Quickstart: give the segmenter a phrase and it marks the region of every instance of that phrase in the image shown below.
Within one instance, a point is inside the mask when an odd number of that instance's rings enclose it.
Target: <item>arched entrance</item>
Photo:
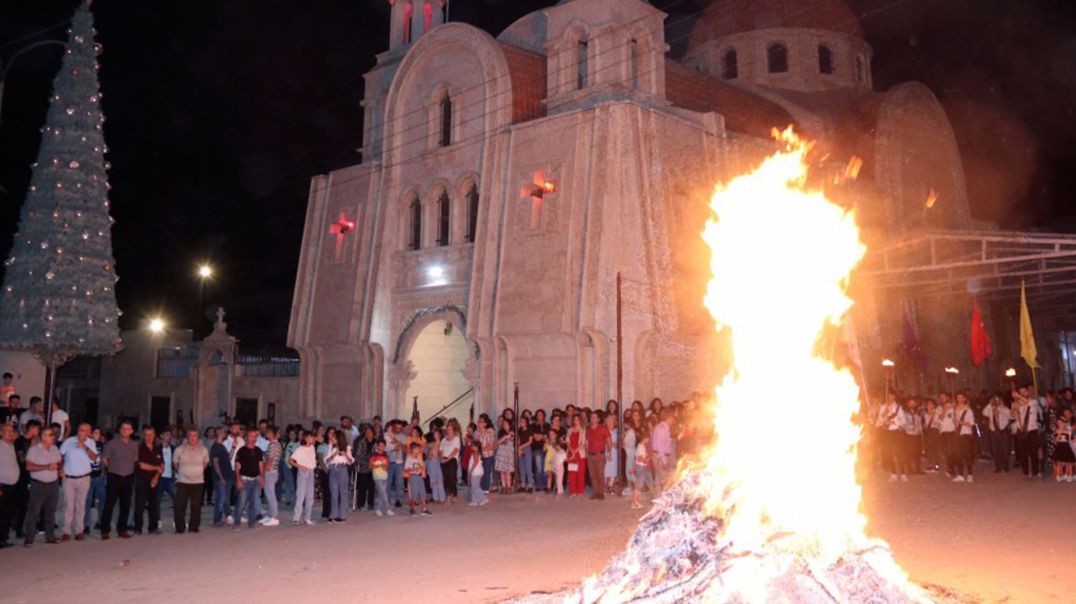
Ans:
[[[472,357],[469,346],[460,328],[455,322],[447,320],[435,320],[428,323],[418,331],[407,352],[406,361],[410,362],[414,377],[408,383],[400,415],[404,419],[410,419],[414,401],[416,396],[420,415],[424,423],[444,407],[471,389],[472,384],[467,377],[468,360]],[[456,417],[464,427],[469,419],[470,408],[474,400],[473,391],[441,415],[446,418]]]

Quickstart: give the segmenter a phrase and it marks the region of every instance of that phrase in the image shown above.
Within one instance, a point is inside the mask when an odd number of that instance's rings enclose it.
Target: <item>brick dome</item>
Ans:
[[[812,29],[842,33],[862,38],[863,34],[856,16],[842,0],[714,0],[701,13],[690,34],[688,49],[696,47],[713,40],[739,33],[778,28]]]

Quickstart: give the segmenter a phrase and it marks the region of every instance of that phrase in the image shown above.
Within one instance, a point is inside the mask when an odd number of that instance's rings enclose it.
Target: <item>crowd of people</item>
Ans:
[[[874,453],[873,462],[889,475],[889,481],[907,482],[910,475],[943,472],[955,482],[974,482],[975,463],[982,457],[992,460],[994,473],[1007,473],[1017,467],[1028,479],[1053,477],[1056,482],[1072,482],[1076,450],[1073,436],[1076,399],[1072,388],[1038,395],[1032,385],[1023,385],[1009,392],[990,395],[985,392],[974,398],[969,392],[939,393],[934,399],[888,393],[886,401],[870,410],[868,424],[872,427],[869,448]]]
[[[195,427],[136,427],[121,421],[113,433],[85,422],[73,426],[57,405],[47,426],[37,396],[25,410],[15,394],[0,409],[0,546],[11,547],[10,534],[29,548],[41,532],[47,544],[83,540],[96,530],[102,540],[162,533],[161,508],[166,497],[172,501],[174,533],[199,533],[204,505],[211,505],[213,527],[275,527],[282,523],[281,507],[290,506],[293,526],[346,522],[355,510],[379,517],[397,515],[428,516],[441,505],[486,506],[492,498],[515,493],[545,493],[552,497],[583,497],[589,488],[591,499],[601,500],[616,490],[630,491],[632,507],[641,507],[643,493],[652,496],[669,480],[680,456],[693,451],[711,435],[710,421],[701,421],[701,396],[667,405],[655,398],[647,408],[638,400],[620,417],[617,403],[611,400],[603,410],[569,405],[549,411],[505,409],[495,420],[483,413],[465,427],[456,419],[434,418],[429,421],[373,418],[361,424],[344,415],[335,426],[322,424],[275,426],[265,419],[250,427],[226,418],[222,425],[200,431]],[[315,503],[320,503],[320,519],[313,518]]]

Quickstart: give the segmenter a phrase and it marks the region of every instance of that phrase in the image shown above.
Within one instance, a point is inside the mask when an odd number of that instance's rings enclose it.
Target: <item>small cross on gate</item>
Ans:
[[[330,233],[336,236],[335,252],[334,253],[336,259],[341,258],[343,251],[343,247],[346,235],[355,229],[355,225],[354,221],[349,219],[346,212],[341,212],[337,221],[331,224],[330,229]]]
[[[534,172],[532,183],[522,187],[521,194],[521,198],[525,200],[529,199],[531,202],[531,215],[530,228],[538,228],[540,221],[542,202],[545,196],[556,192],[557,188],[556,183],[546,179],[545,170],[538,170]]]

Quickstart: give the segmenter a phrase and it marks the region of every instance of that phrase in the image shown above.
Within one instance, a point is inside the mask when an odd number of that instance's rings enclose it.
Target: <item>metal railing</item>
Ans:
[[[441,416],[447,411],[459,403],[469,395],[475,391],[473,387],[467,390],[452,401],[445,405],[439,410],[429,417],[424,423],[428,424],[433,420]]]
[[[160,378],[185,378],[190,376],[191,370],[198,362],[199,350],[198,345],[190,345],[186,346],[179,346],[157,349],[156,376]]]

